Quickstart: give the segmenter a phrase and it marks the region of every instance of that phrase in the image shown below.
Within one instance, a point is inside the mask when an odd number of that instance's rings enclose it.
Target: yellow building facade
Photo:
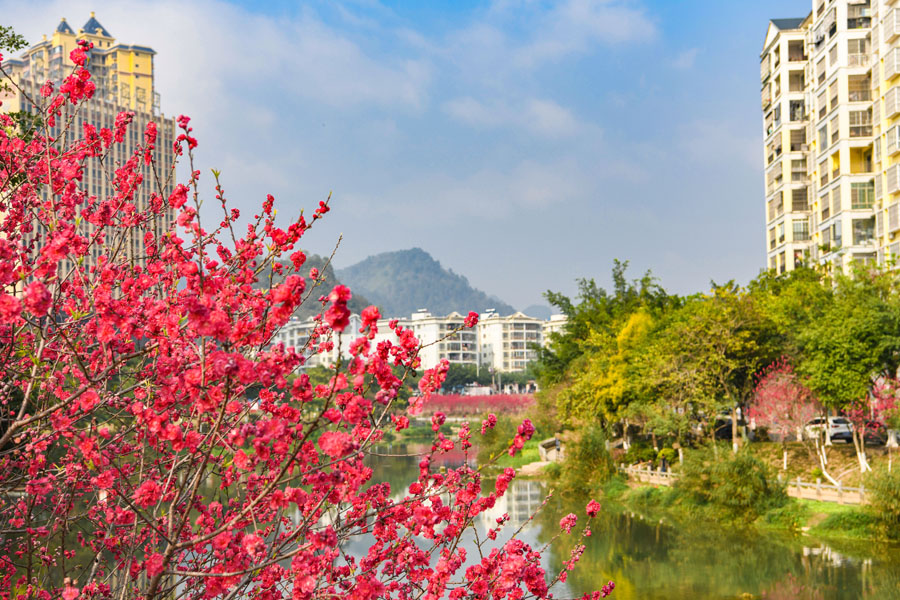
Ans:
[[[885,100],[892,101],[897,91],[891,91],[896,73],[886,60],[899,38],[886,30],[885,24],[900,18],[893,1],[882,0],[814,0],[808,16],[770,21],[761,55],[761,92],[764,139],[766,242],[767,267],[782,273],[805,263],[846,271],[852,263],[884,263],[891,255],[894,235],[900,227],[889,229],[886,218],[890,210],[896,219],[899,185],[889,186],[887,178],[896,150],[887,151],[885,132],[897,115],[886,113]]]
[[[143,134],[147,124],[152,121],[157,125],[156,166],[142,164],[139,168],[144,182],[132,201],[140,211],[146,210],[153,192],[167,200],[174,185],[174,143],[176,136],[176,123],[162,114],[154,80],[154,50],[148,46],[122,44],[91,14],[87,21],[76,31],[65,19],[61,20],[54,32],[23,52],[21,56],[3,61],[15,85],[2,95],[4,112],[35,112],[30,99],[41,100],[39,91],[44,82],[51,81],[57,89],[63,79],[75,69],[69,55],[81,39],[89,40],[94,46],[87,54],[86,66],[96,87],[92,100],[76,109],[66,106],[64,110],[71,111],[50,130],[50,135],[59,139],[64,127],[80,136],[85,124],[112,129],[120,112],[130,111],[135,114],[123,144],[114,145],[110,155],[102,158],[91,158],[86,162],[80,188],[99,199],[106,199],[115,195],[113,184],[115,170],[129,159],[137,145],[143,143]],[[161,217],[142,225],[141,231],[131,231],[127,239],[119,240],[116,247],[130,259],[141,261],[144,251],[142,239],[146,229],[159,236],[171,226],[175,215],[168,209]],[[90,258],[95,261],[100,251],[95,248]],[[90,228],[85,225],[85,233],[90,233]]]

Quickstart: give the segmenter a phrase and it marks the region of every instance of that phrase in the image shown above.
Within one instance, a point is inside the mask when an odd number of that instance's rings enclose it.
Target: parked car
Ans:
[[[831,441],[842,441],[848,443],[852,443],[852,425],[847,418],[839,417],[827,417],[827,433]],[[822,417],[818,417],[808,422],[804,429],[807,436],[811,438],[822,435],[823,430],[826,426],[826,418]]]
[[[885,445],[887,441],[887,429],[884,424],[874,421],[867,421],[864,437],[865,443],[867,445]]]

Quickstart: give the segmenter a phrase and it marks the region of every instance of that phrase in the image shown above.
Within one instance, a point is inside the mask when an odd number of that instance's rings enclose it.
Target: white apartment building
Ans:
[[[343,333],[332,333],[331,337],[318,339],[315,346],[308,346],[310,334],[315,330],[316,322],[312,317],[304,320],[294,318],[280,328],[273,337],[271,344],[283,343],[286,348],[292,347],[300,351],[307,359],[305,366],[322,366],[329,367],[337,362],[339,355],[344,362],[350,359],[349,344],[360,335],[359,330],[362,324],[359,316],[352,313],[348,326]],[[321,353],[316,351],[328,340],[332,343],[331,349]]]
[[[508,316],[502,317],[494,312],[490,311],[481,315],[478,326],[479,360],[482,367],[491,367],[498,372],[517,372],[524,371],[529,363],[537,360],[538,354],[533,345],[543,346],[543,335],[544,321],[518,312]]]
[[[900,54],[896,47],[900,38],[900,13],[894,0],[813,0],[812,11],[805,17],[770,21],[761,57],[761,73],[766,199],[767,266],[781,274],[806,262],[817,263],[829,269],[846,271],[851,263],[885,262],[900,224],[895,193],[900,192],[900,167],[893,167],[894,155],[898,153],[897,128],[889,128],[900,111],[898,91],[890,85],[900,70]]]
[[[413,332],[423,347],[420,351],[421,369],[432,368],[445,359],[452,364],[465,364],[493,370],[498,373],[524,371],[528,363],[537,360],[538,354],[533,345],[541,346],[547,343],[550,332],[562,332],[567,321],[565,315],[554,315],[549,322],[519,313],[503,317],[490,310],[481,315],[478,325],[471,329],[464,326],[465,317],[457,312],[444,316],[435,316],[423,308],[405,319],[398,319],[398,325]],[[273,336],[272,344],[283,342],[285,347],[304,348],[308,366],[330,366],[336,362],[338,355],[337,338],[333,339],[334,347],[328,352],[319,354],[306,347],[310,333],[315,329],[315,321],[311,318],[306,320],[292,319]],[[361,324],[359,316],[354,314],[348,327],[342,335],[341,354],[345,360],[349,358],[349,342],[358,337]],[[373,346],[384,340],[396,343],[396,334],[388,327],[389,319],[382,319],[377,322],[378,332],[371,342]]]
[[[562,314],[555,314],[551,316],[549,320],[543,322],[542,333],[542,346],[545,346],[549,343],[551,334],[556,333],[564,333],[568,320],[567,316]]]

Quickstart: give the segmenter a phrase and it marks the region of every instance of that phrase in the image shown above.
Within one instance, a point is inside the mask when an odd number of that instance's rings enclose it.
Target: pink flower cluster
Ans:
[[[413,332],[391,322],[392,338],[372,345],[380,314],[374,306],[362,311],[363,331],[348,343],[351,353],[320,380],[303,371],[306,354],[270,341],[321,281],[315,268],[305,278],[300,241],[329,210],[328,200],[321,201],[310,219],[277,217],[271,195],[245,226],[236,227],[240,212],[228,207],[223,187],[215,180],[216,219],[199,218],[205,188],[193,163],[197,142],[187,117],[180,115],[173,149],[188,162],[184,181],[175,182],[175,166],[159,160],[160,129],[153,122],[133,132],[134,113],[122,112],[108,128],[93,122],[90,44],[84,43],[70,53],[75,69],[59,86],[44,85],[33,109],[40,125],[26,134],[12,115],[0,114],[0,175],[5,184],[0,209],[0,402],[0,488],[25,491],[0,503],[0,519],[7,531],[0,546],[0,598],[166,598],[176,594],[199,599],[252,597],[273,600],[289,591],[293,600],[404,598],[546,598],[550,590],[539,552],[515,538],[479,555],[481,561],[469,566],[461,540],[507,490],[516,473],[509,468],[484,490],[484,474],[466,465],[442,470],[438,459],[471,448],[471,430],[465,425],[453,440],[440,432],[447,410],[434,415],[432,450],[420,458],[417,480],[405,492],[375,480],[366,460],[389,426],[399,430],[410,426],[397,400],[406,397],[409,378],[420,368],[420,345]],[[349,326],[350,289],[339,285],[323,298],[308,347],[315,352],[331,350]],[[409,412],[422,411],[445,380],[448,364],[425,371]],[[112,182],[103,198],[84,179],[91,168]],[[535,430],[527,419],[519,429],[512,449],[520,448]],[[344,553],[348,542],[371,540],[360,557]],[[84,126],[60,136],[54,127],[75,122],[76,110]],[[497,424],[491,414],[481,432]]]

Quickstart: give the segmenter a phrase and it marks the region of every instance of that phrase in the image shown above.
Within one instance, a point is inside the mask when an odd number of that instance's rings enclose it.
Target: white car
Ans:
[[[832,442],[838,440],[846,442],[852,442],[852,437],[853,427],[849,420],[844,417],[827,417],[827,434]],[[805,427],[805,432],[807,436],[811,438],[822,435],[823,429],[825,426],[826,418],[822,417],[818,417],[808,422]]]

